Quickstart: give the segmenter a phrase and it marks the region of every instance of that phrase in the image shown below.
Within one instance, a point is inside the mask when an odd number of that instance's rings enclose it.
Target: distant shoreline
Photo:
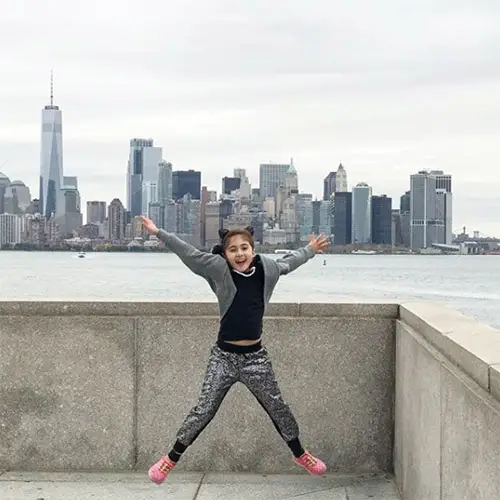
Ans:
[[[174,253],[163,248],[138,248],[134,247],[133,249],[125,248],[101,249],[90,249],[80,250],[60,248],[28,249],[20,249],[4,248],[0,249],[0,255],[3,253],[61,253],[78,254],[82,253],[95,254],[123,253],[136,254],[172,254]],[[461,254],[453,252],[447,253],[406,252],[386,252],[364,253],[340,252],[330,252],[322,254],[318,254],[317,258],[329,255],[360,257],[395,256],[434,256],[438,257],[463,255],[472,256],[476,256],[493,255],[500,256],[500,252],[488,252],[476,254]],[[287,254],[277,254],[273,251],[263,249],[261,250],[257,248],[256,253],[268,255],[283,256]]]

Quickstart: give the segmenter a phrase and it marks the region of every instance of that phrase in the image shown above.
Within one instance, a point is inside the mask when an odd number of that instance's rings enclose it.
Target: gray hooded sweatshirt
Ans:
[[[225,258],[220,255],[200,251],[191,245],[183,241],[173,234],[160,230],[157,235],[158,239],[165,243],[166,247],[178,256],[185,265],[194,273],[204,278],[214,292],[218,300],[220,316],[222,318],[230,307],[237,291],[231,275],[230,268]],[[260,257],[264,271],[264,304],[266,309],[274,289],[281,275],[285,275],[293,271],[315,256],[313,248],[309,245],[294,252],[276,260],[262,255]]]

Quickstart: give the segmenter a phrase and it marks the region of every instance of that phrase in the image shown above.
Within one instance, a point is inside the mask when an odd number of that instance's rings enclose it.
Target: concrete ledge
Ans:
[[[399,316],[399,305],[395,303],[309,303],[299,303],[299,316],[308,317],[361,317],[397,319]]]
[[[430,303],[412,303],[400,305],[400,319],[419,333],[432,345],[454,364],[459,367],[482,387],[490,391],[490,366],[500,363],[500,332],[494,328],[479,322],[456,311]]]
[[[410,307],[401,307],[403,321],[397,321],[395,442],[394,463],[396,482],[403,494],[404,500],[471,500],[500,498],[500,482],[498,474],[498,465],[500,453],[500,434],[495,431],[500,425],[500,401],[498,397],[498,365],[486,366],[490,379],[488,388],[481,384],[468,372],[483,368],[484,343],[482,325],[466,317],[461,324],[465,329],[453,330],[454,321],[446,325],[445,319],[451,311],[444,310],[441,314],[427,314],[440,309],[424,304]],[[493,330],[493,352],[499,332]],[[465,353],[476,348],[483,349],[481,354]],[[447,327],[450,333],[442,333],[437,329]],[[464,317],[457,313],[452,315],[461,319]],[[457,338],[461,335],[460,341],[466,346],[458,344]],[[415,314],[417,307],[420,317]]]
[[[0,301],[0,316],[135,316],[179,316],[183,317],[218,316],[218,305],[214,302],[186,302],[152,301],[143,302],[127,301],[40,301]],[[266,313],[266,317],[368,317],[396,319],[399,313],[399,306],[394,303],[278,303],[271,302]]]

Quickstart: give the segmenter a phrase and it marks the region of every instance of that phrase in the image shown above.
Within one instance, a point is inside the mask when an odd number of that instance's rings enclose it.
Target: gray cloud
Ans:
[[[65,172],[78,175],[84,199],[124,197],[128,138],[151,135],[177,168],[200,168],[208,185],[220,189],[220,178],[236,167],[246,167],[255,185],[260,161],[296,159],[301,189],[320,195],[323,177],[341,161],[346,165],[350,182],[369,181],[377,192],[386,192],[396,198],[408,188],[410,173],[424,167],[441,168],[454,174],[456,229],[463,225],[500,234],[499,199],[500,179],[495,170],[500,154],[498,117],[500,113],[500,31],[500,4],[493,0],[474,2],[462,0],[381,1],[355,0],[348,2],[319,0],[189,1],[88,1],[82,4],[60,0],[15,2],[8,0],[0,19],[0,52],[2,83],[0,90],[0,161],[9,160],[3,170],[12,177],[21,177],[35,189],[38,184],[40,109],[48,100],[48,73],[53,67],[56,74],[56,101],[64,110]]]

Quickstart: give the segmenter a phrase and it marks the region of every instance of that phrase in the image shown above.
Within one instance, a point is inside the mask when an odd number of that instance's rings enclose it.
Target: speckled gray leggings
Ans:
[[[177,435],[177,440],[185,446],[190,446],[214,417],[230,388],[237,382],[243,383],[253,394],[268,414],[280,435],[287,442],[298,438],[299,432],[298,425],[289,407],[283,399],[272,366],[267,350],[263,347],[258,352],[242,353],[225,352],[216,345],[212,349],[209,357],[207,369],[199,399],[196,405],[192,408],[181,427]]]

